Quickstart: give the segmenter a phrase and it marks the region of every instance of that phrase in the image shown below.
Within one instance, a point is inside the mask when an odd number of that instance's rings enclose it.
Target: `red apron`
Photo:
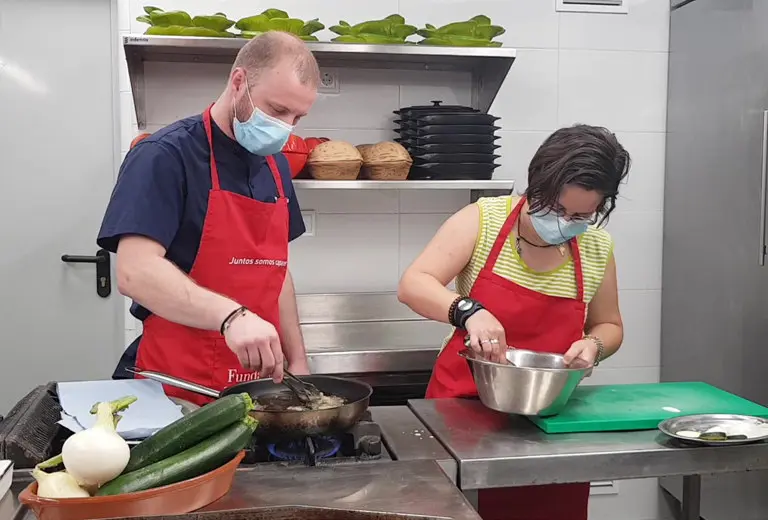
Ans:
[[[582,338],[586,315],[580,254],[576,238],[570,241],[577,287],[577,299],[555,297],[535,292],[493,273],[497,259],[511,232],[525,202],[524,196],[507,218],[496,239],[488,258],[468,296],[480,302],[499,320],[506,333],[507,342],[511,347],[564,354],[572,343]],[[587,520],[588,511],[589,483],[582,484],[550,485],[480,490],[478,497],[478,511],[483,520]],[[477,397],[477,390],[467,362],[457,354],[464,346],[465,331],[457,329],[437,359],[426,394],[428,398]]]
[[[210,106],[203,114],[204,126],[210,150],[210,167],[212,184],[199,249],[189,276],[199,285],[236,301],[279,329],[279,309],[278,302],[287,270],[288,246],[288,202],[284,195],[282,180],[274,158],[265,157],[277,187],[278,199],[273,203],[265,203],[221,189],[214,153]],[[143,336],[138,349],[137,364],[141,369],[158,371],[220,390],[240,382],[257,379],[258,373],[245,371],[219,331],[209,331],[179,325],[152,314],[144,323]],[[179,397],[201,405],[212,400],[206,397],[165,385],[166,394]]]

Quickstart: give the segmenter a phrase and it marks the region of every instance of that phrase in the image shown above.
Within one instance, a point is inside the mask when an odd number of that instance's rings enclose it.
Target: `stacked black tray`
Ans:
[[[500,156],[494,153],[500,147],[495,143],[498,138],[494,132],[500,128],[493,124],[501,118],[480,112],[470,107],[455,105],[442,105],[440,101],[432,101],[432,106],[414,106],[402,108],[393,112],[399,117],[395,120],[398,136],[395,140],[405,147],[414,159],[409,175],[409,179],[420,180],[486,180],[491,179],[494,171],[499,166],[493,162]]]

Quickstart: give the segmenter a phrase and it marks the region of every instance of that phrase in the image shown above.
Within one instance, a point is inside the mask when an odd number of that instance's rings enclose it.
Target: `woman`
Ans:
[[[613,134],[604,128],[580,125],[557,130],[540,146],[529,166],[525,196],[482,198],[450,217],[403,275],[398,290],[399,299],[422,316],[455,326],[438,358],[427,390],[427,398],[474,397],[478,393],[466,361],[458,355],[468,334],[471,349],[492,360],[503,363],[507,346],[563,354],[568,364],[577,359],[595,365],[617,352],[623,338],[623,326],[618,304],[616,270],[611,236],[601,227],[614,209],[620,183],[628,173],[630,157]],[[479,512],[484,520],[587,520],[589,483],[480,491]],[[456,293],[446,286],[456,278]]]

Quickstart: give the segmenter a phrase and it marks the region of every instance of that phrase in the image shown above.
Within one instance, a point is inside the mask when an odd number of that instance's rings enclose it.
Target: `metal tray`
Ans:
[[[406,139],[397,137],[394,141],[399,142],[405,146],[419,146],[427,144],[492,144],[500,137],[490,134],[431,134],[429,135],[421,135],[417,137],[411,137]]]
[[[416,127],[412,127],[397,130],[401,135],[410,136],[449,134],[494,134],[500,127],[489,125],[433,125]]]
[[[501,118],[487,113],[480,113],[454,112],[455,113],[419,114],[411,117],[410,119],[415,121],[418,126],[445,125],[492,125]]]
[[[430,180],[434,179],[445,180],[487,180],[492,178],[493,172],[499,165],[486,163],[426,163],[412,166],[409,173],[409,179],[414,180]]]
[[[768,437],[768,427],[765,435],[746,439],[728,439],[720,441],[714,440],[705,440],[676,435],[676,432],[685,430],[703,433],[713,427],[739,424],[752,425],[757,424],[768,425],[768,421],[758,417],[733,414],[699,414],[674,417],[661,422],[658,427],[664,434],[687,444],[714,446],[736,445],[749,444],[765,441]]]
[[[444,153],[457,154],[471,153],[488,154],[492,154],[501,146],[497,144],[445,144],[437,143],[435,144],[424,144],[416,146],[412,146],[409,151],[412,155],[417,156],[424,154],[440,154]]]
[[[428,154],[416,155],[412,154],[416,164],[433,163],[492,163],[501,156],[493,154],[469,153],[463,153],[451,154],[453,153],[439,154]]]
[[[403,120],[412,118],[421,115],[425,115],[445,113],[479,113],[479,110],[467,106],[457,105],[442,105],[442,101],[436,100],[431,101],[432,105],[427,105],[403,107],[397,110],[393,111],[393,113],[400,116]]]

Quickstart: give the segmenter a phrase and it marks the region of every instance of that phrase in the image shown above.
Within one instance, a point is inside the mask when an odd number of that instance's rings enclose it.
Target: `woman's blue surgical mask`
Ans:
[[[280,152],[287,142],[294,127],[265,113],[255,106],[250,96],[247,80],[246,85],[249,100],[253,109],[252,115],[245,123],[238,120],[236,110],[233,122],[234,135],[238,143],[251,153],[256,155],[267,156]]]
[[[569,220],[551,211],[543,210],[530,215],[531,222],[536,232],[542,240],[551,245],[558,245],[566,242],[573,238],[586,232],[588,228],[588,223],[582,220]]]

